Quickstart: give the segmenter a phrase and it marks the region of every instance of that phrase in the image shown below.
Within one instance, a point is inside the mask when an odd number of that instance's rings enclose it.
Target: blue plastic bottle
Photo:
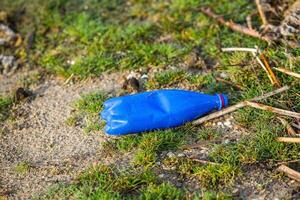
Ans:
[[[218,110],[228,105],[228,100],[227,96],[223,94],[209,95],[192,91],[169,89],[171,90],[159,90],[118,97],[107,100],[104,104],[104,109],[101,114],[101,118],[106,121],[105,132],[110,135],[123,135],[131,133],[135,133],[152,130],[179,126],[187,122],[191,121],[212,111],[217,109]]]

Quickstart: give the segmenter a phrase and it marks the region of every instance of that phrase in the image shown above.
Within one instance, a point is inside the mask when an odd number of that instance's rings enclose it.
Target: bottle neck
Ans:
[[[228,105],[228,99],[227,95],[223,94],[216,94],[217,98],[217,104],[218,110],[220,110]]]

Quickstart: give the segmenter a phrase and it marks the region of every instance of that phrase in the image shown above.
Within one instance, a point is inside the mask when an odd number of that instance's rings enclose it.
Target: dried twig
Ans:
[[[74,75],[73,72],[66,80],[63,85],[67,85],[72,79]]]
[[[198,125],[196,124],[201,124],[212,119],[217,118],[224,115],[235,111],[239,109],[240,108],[247,106],[247,102],[245,101],[232,106],[226,108],[217,112],[213,113],[198,119],[193,122],[193,124]],[[282,87],[273,91],[262,95],[251,99],[250,101],[258,101],[269,97],[283,92],[289,89],[291,87],[287,86],[283,86],[285,87]]]
[[[295,112],[286,110],[273,107],[262,104],[249,101],[246,101],[246,105],[259,109],[268,111],[282,115],[284,115],[292,117],[299,119],[300,119],[300,113]]]
[[[268,23],[264,12],[261,5],[260,0],[255,0],[256,5],[261,19],[264,26],[266,26]]]
[[[291,124],[291,125],[296,128],[299,129],[300,129],[300,126],[298,124],[294,123]]]
[[[295,135],[296,133],[294,129],[292,127],[288,122],[288,121],[283,118],[279,117],[277,117],[279,120],[287,130],[288,134],[291,135]]]
[[[277,169],[279,172],[283,172],[284,173],[289,177],[299,182],[300,182],[300,173],[290,168],[285,165],[282,165],[277,168]]]
[[[279,81],[272,70],[265,56],[263,56],[265,55],[261,53],[259,57],[263,62],[266,69],[267,74],[271,77],[271,80],[272,84],[276,85],[278,87],[280,86],[280,82]]]
[[[242,86],[237,84],[236,84],[224,79],[217,77],[215,79],[220,82],[224,82],[225,83],[233,86],[240,90],[246,89]]]
[[[251,15],[248,15],[246,18],[247,25],[250,30],[254,29],[253,28],[252,23],[252,19]]]
[[[272,38],[271,38],[267,36],[261,35],[258,31],[251,29],[248,28],[241,25],[235,23],[231,21],[227,21],[222,17],[219,16],[214,13],[208,8],[200,8],[201,12],[202,12],[208,16],[214,19],[219,22],[219,23],[228,27],[235,31],[257,38],[261,39],[269,43],[272,41]]]
[[[300,160],[300,159],[296,159],[298,160],[294,160],[284,161],[276,163],[277,166],[284,164],[292,163],[299,162]]]
[[[193,122],[193,124],[198,125],[196,124],[201,124],[212,119],[217,118],[224,115],[235,111],[239,109],[240,108],[245,107],[247,105],[246,102],[241,102],[237,104],[226,108],[217,112],[211,114],[204,117],[198,119]]]
[[[280,86],[280,84],[274,73],[271,68],[264,55],[260,53],[259,49],[257,48],[246,48],[233,47],[229,48],[222,48],[222,51],[225,52],[239,51],[246,52],[251,52],[254,57],[255,57],[257,61],[260,65],[265,71],[267,73],[268,77],[273,85]],[[260,56],[257,55],[260,54]]]
[[[257,52],[258,54],[258,50],[255,48],[245,48],[235,47],[231,47],[229,48],[222,48],[221,50],[224,52],[230,52],[237,51],[248,52],[252,52],[256,54]]]
[[[281,72],[286,74],[300,79],[300,74],[296,73],[281,67],[278,68],[274,67],[274,69]]]
[[[290,89],[290,86],[284,86],[282,87],[277,89],[273,91],[262,95],[257,97],[255,97],[249,100],[252,101],[259,101],[267,98],[277,94],[281,93]]]
[[[260,65],[265,71],[272,84],[272,85],[276,85],[279,86],[279,83],[276,78],[274,74],[271,69],[268,69],[257,55],[257,53],[256,55],[253,51],[252,53],[254,57],[255,57],[257,61]]]
[[[280,142],[291,143],[300,143],[300,138],[298,137],[277,137],[276,141]]]

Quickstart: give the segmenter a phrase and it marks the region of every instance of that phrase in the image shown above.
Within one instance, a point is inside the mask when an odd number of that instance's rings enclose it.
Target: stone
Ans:
[[[167,155],[169,158],[174,158],[175,156],[176,155],[172,152],[168,152]]]

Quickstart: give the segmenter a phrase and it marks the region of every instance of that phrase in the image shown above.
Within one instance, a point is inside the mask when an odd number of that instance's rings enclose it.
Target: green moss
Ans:
[[[99,119],[99,114],[103,108],[103,102],[108,98],[108,94],[107,94],[103,92],[94,92],[82,96],[79,100],[75,101],[74,104],[75,111],[70,117],[66,119],[65,123],[70,126],[74,126],[79,124],[83,124],[83,127],[84,131],[88,133],[92,131],[98,131],[102,129],[104,125]]]
[[[173,169],[177,172],[184,177],[195,178],[200,182],[201,186],[209,189],[219,189],[231,186],[234,182],[235,178],[240,175],[240,171],[238,167],[228,164],[206,164],[208,165],[201,164],[188,158],[179,158],[175,157],[173,158],[167,158],[163,160],[164,167],[165,166]]]
[[[245,137],[238,142],[230,144],[217,146],[210,156],[213,160],[234,165],[246,164],[258,162],[275,162],[279,160],[285,160],[296,159],[299,155],[300,150],[298,145],[292,144],[286,144],[280,143],[276,141],[276,137],[284,130],[281,124],[278,124],[277,121],[271,120],[274,118],[274,114],[264,111],[255,110],[249,108],[239,111],[238,120],[249,128],[252,134],[249,136]]]
[[[141,170],[137,171],[133,169],[121,170],[115,166],[99,165],[94,167],[83,174],[79,179],[79,184],[72,184],[68,186],[61,186],[49,192],[44,198],[70,198],[70,197],[78,199],[117,199],[115,200],[124,199],[183,199],[185,196],[185,191],[180,190],[169,184],[164,183],[160,184],[156,178],[155,174],[148,170]]]
[[[22,175],[26,173],[30,170],[30,165],[26,162],[20,162],[22,163],[18,163],[14,168],[14,171],[18,174]]]
[[[142,195],[141,195],[140,199],[155,200],[168,200],[185,199],[185,193],[184,191],[179,189],[168,183],[163,183],[159,185],[150,185],[146,188],[141,191]]]
[[[0,122],[2,122],[6,120],[8,118],[9,114],[10,107],[11,107],[13,103],[13,99],[9,97],[1,97],[0,95]]]
[[[107,70],[132,69],[153,65],[161,67],[178,63],[184,61],[184,57],[196,47],[202,50],[201,54],[221,62],[219,46],[244,46],[251,47],[255,45],[264,46],[264,42],[233,32],[225,27],[219,25],[196,9],[202,6],[211,6],[215,12],[225,14],[226,18],[234,19],[241,23],[245,22],[245,18],[255,6],[247,1],[238,1],[233,3],[227,0],[218,2],[206,1],[199,2],[194,0],[186,1],[172,1],[167,4],[163,1],[150,2],[130,0],[126,2],[118,0],[110,1],[88,0],[83,2],[79,0],[72,1],[60,0],[40,1],[42,0],[16,1],[12,4],[7,0],[3,0],[0,5],[8,11],[20,12],[22,7],[26,11],[25,20],[17,20],[16,26],[18,31],[25,35],[36,27],[36,39],[32,49],[33,53],[29,55],[30,61],[47,69],[51,72],[67,77],[73,74],[81,78],[98,75]],[[166,42],[158,39],[171,34],[171,39]],[[69,61],[76,61],[71,65]]]
[[[201,167],[194,169],[194,173],[193,175],[197,177],[200,182],[204,187],[209,188],[216,189],[222,187],[227,187],[233,184],[235,179],[237,176],[239,172],[238,172],[237,168],[234,167],[226,164],[216,165],[209,164],[209,165]]]

